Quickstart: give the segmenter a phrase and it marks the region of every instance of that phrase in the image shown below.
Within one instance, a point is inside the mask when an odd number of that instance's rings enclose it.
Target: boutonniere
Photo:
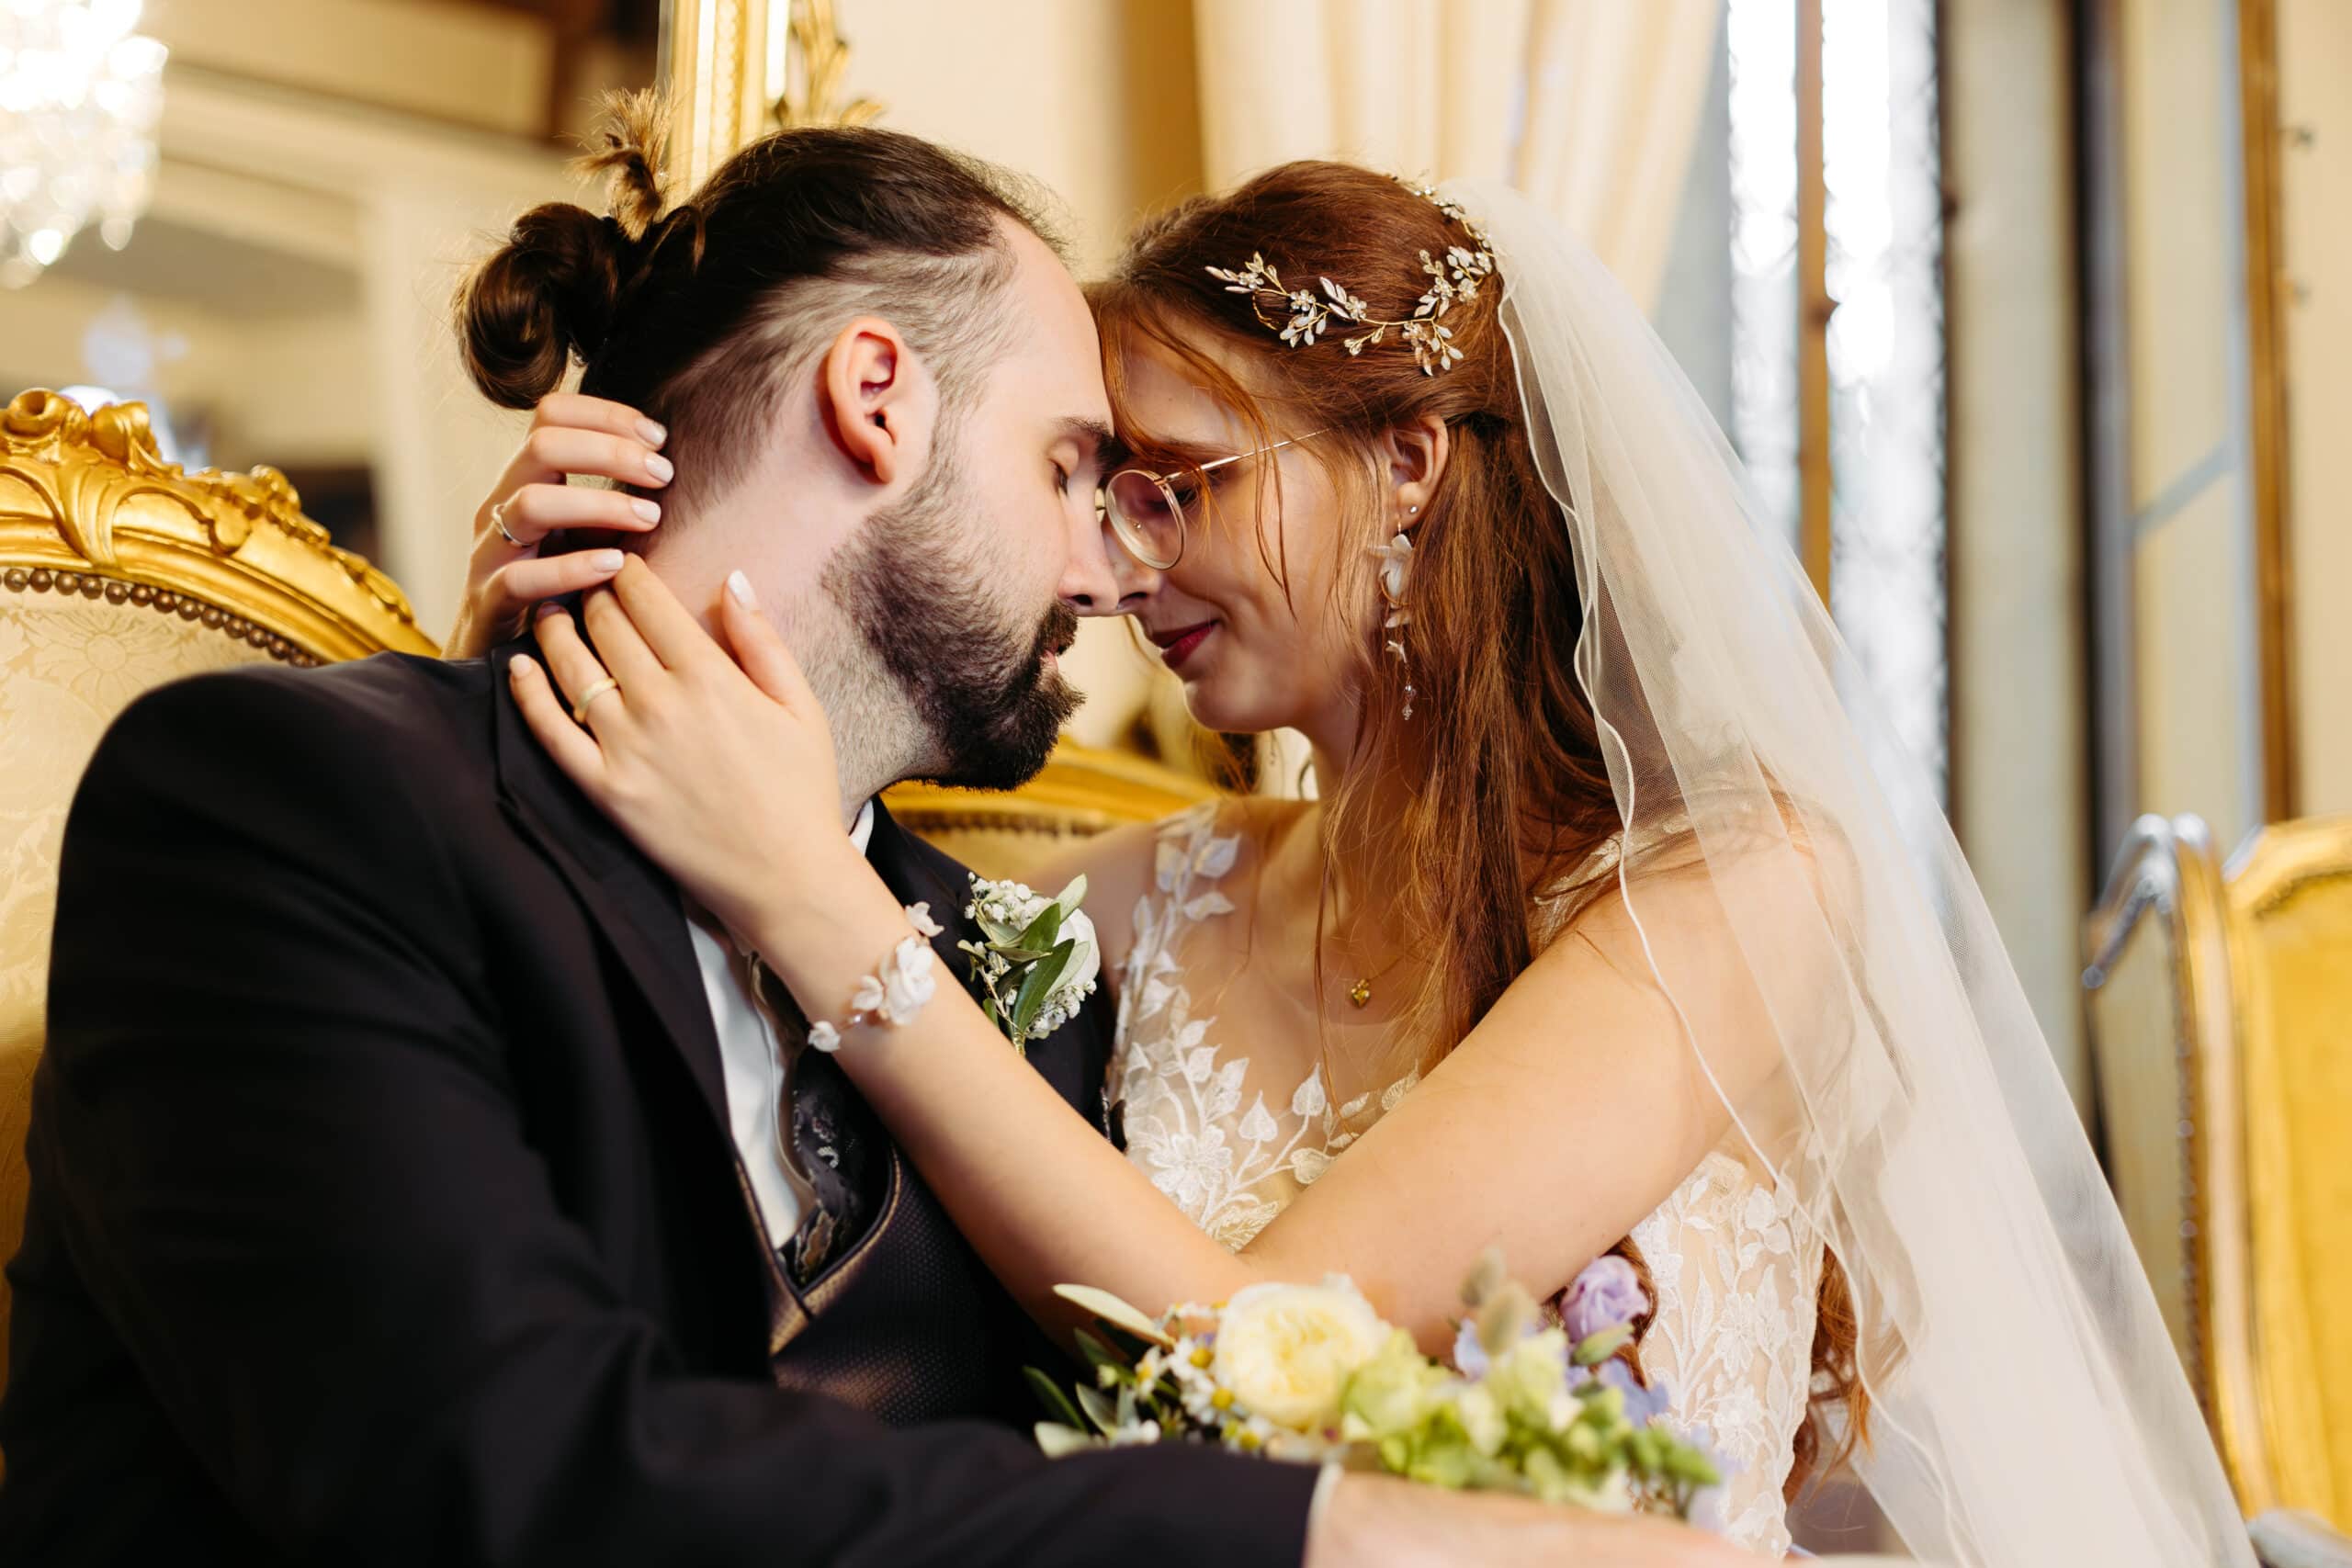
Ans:
[[[964,912],[981,929],[985,941],[958,941],[958,949],[970,956],[972,976],[984,989],[983,1010],[1023,1055],[1029,1041],[1046,1039],[1074,1017],[1086,998],[1096,990],[1100,962],[1095,930],[1080,907],[1087,888],[1082,875],[1051,900],[1018,882],[988,880],[973,875],[973,897]]]

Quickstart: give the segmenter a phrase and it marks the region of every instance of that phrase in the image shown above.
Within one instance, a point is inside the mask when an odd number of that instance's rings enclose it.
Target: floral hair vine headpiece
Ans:
[[[1390,320],[1374,317],[1366,302],[1327,276],[1317,278],[1323,293],[1288,288],[1261,254],[1253,254],[1247,266],[1238,270],[1209,266],[1204,270],[1227,285],[1227,292],[1249,295],[1259,321],[1276,332],[1288,347],[1313,345],[1336,320],[1368,329],[1342,340],[1351,357],[1382,342],[1393,328],[1410,349],[1425,376],[1450,368],[1464,357],[1442,318],[1455,303],[1476,300],[1482,283],[1495,275],[1496,265],[1487,238],[1462,206],[1427,186],[1399,181],[1466,231],[1476,246],[1451,245],[1441,258],[1425,249],[1419,252],[1422,270],[1432,281],[1409,319]]]

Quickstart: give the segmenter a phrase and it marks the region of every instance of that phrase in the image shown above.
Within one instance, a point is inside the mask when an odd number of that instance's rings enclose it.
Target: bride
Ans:
[[[1313,745],[1313,801],[1236,800],[1090,842],[1060,875],[1085,874],[1119,1032],[1107,1086],[1125,1153],[1069,1111],[955,986],[895,1022],[850,1012],[851,999],[910,923],[843,834],[826,719],[756,606],[729,595],[716,620],[734,655],[721,680],[638,680],[581,729],[563,703],[616,669],[721,668],[710,638],[648,572],[622,574],[613,629],[592,654],[565,615],[537,623],[548,672],[522,661],[516,696],[542,741],[590,796],[764,957],[991,1268],[1042,1321],[1065,1321],[1054,1285],[1084,1281],[1148,1307],[1342,1271],[1433,1352],[1451,1341],[1460,1282],[1490,1247],[1541,1292],[1614,1248],[1649,1285],[1639,1369],[1728,1461],[1724,1532],[1772,1554],[1791,1545],[1784,1502],[1809,1475],[1851,1461],[1916,1555],[1967,1564],[2251,1563],[2228,1491],[2088,1146],[1922,772],[1879,740],[1862,679],[1697,398],[1601,266],[1532,205],[1500,186],[1422,192],[1346,164],[1296,163],[1147,222],[1093,298],[1125,462],[1102,488],[1124,609],[1182,679],[1193,716],[1220,732],[1296,728]],[[521,599],[582,586],[593,569],[562,556],[481,585],[476,625]]]

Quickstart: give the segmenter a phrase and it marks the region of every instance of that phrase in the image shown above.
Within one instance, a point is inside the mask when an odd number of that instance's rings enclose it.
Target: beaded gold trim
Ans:
[[[0,573],[0,585],[14,592],[56,592],[62,597],[77,595],[115,604],[128,604],[198,623],[236,641],[248,643],[278,660],[299,667],[315,667],[321,660],[280,637],[246,619],[189,595],[92,573],[16,567]]]

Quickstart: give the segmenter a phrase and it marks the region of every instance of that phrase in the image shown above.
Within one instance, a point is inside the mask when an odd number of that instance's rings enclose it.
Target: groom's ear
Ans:
[[[928,444],[933,411],[933,392],[899,330],[883,318],[865,316],[849,322],[834,338],[820,362],[818,393],[821,414],[836,447],[873,483],[888,487]]]

